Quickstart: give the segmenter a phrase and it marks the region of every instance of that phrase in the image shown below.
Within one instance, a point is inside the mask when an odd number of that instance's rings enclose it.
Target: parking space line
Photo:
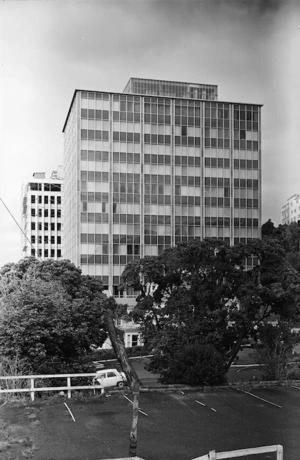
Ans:
[[[206,407],[206,404],[203,403],[199,401],[192,398],[189,394],[185,393],[181,390],[181,392],[182,394],[187,396],[191,399],[198,404],[203,405],[201,406]],[[217,412],[216,409],[213,408],[208,406],[210,409],[211,410],[215,412]]]
[[[143,414],[143,415],[148,417],[148,414],[143,411],[139,408],[138,407],[139,412]],[[126,395],[123,395],[125,399],[126,399],[132,404],[133,404],[133,400],[132,402]]]
[[[195,400],[195,402],[205,407],[207,406],[203,403],[197,400]]]
[[[63,404],[67,407],[67,409],[72,418],[74,422],[76,421],[71,411],[66,403]]]
[[[237,387],[237,391],[239,391],[249,395],[262,401],[272,405],[279,408],[282,408],[282,406],[267,400],[244,390],[238,389]]]

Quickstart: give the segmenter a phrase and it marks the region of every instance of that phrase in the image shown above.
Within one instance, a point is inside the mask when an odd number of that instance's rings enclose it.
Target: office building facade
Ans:
[[[58,260],[62,258],[62,190],[63,186],[62,167],[58,167],[57,171],[53,171],[48,178],[44,172],[34,173],[32,177],[22,186],[22,207],[23,245],[23,257],[28,256],[34,256],[40,259],[53,259]]]
[[[282,225],[287,224],[287,225],[293,222],[298,222],[300,219],[300,194],[294,194],[288,199],[286,204],[282,206]]]
[[[129,261],[147,256],[155,256],[179,242],[191,239],[219,238],[233,244],[261,237],[261,105],[218,101],[218,87],[213,85],[138,79],[130,79],[123,93],[112,93],[97,91],[75,90],[64,127],[64,256],[82,268],[83,273],[100,278],[108,292],[129,302],[134,293],[120,291],[118,287],[123,269]]]

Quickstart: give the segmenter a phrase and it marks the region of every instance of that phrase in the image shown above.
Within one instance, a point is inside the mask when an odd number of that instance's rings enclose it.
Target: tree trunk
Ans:
[[[111,312],[107,310],[104,315],[104,321],[108,331],[111,342],[122,369],[126,373],[127,380],[132,390],[133,394],[133,413],[132,426],[130,434],[129,453],[131,455],[136,456],[137,450],[137,432],[138,418],[139,402],[140,386],[138,377],[129,360],[126,353],[125,347],[123,342],[117,333]]]

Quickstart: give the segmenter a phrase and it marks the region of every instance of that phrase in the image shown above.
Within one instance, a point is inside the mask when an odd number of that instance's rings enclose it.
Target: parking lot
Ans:
[[[254,389],[247,394],[233,389],[210,393],[205,393],[180,391],[168,394],[151,392],[141,394],[140,408],[144,413],[139,415],[138,436],[138,455],[146,460],[190,460],[205,454],[210,450],[223,451],[276,444],[282,444],[284,448],[284,459],[295,460],[300,459],[300,390],[294,388],[280,389]],[[131,404],[124,396],[130,397],[130,392],[123,391],[103,397],[97,396],[86,401],[73,399],[55,398],[51,401],[38,401],[21,405],[6,404],[0,408],[0,414],[16,435],[22,433],[23,439],[26,433],[32,441],[31,458],[35,460],[95,460],[124,457],[128,456],[128,450],[132,411]],[[0,460],[10,460],[24,457],[12,457],[9,449],[1,453]],[[255,456],[255,460],[276,459],[274,454],[265,454],[260,456]],[[74,422],[64,403],[68,405],[76,421]]]

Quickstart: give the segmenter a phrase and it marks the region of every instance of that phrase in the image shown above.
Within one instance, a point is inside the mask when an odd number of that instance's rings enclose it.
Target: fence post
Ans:
[[[283,460],[283,446],[281,445],[277,445],[277,460]]]
[[[31,378],[30,381],[31,384],[30,387],[32,391],[34,388],[34,378]],[[35,392],[33,391],[30,392],[31,396],[31,400],[34,401],[35,397]]]
[[[214,449],[213,451],[209,451],[208,458],[210,460],[216,460],[216,453]]]
[[[69,377],[67,377],[67,382],[68,392],[68,396],[67,396],[69,400],[71,397],[71,378]]]

